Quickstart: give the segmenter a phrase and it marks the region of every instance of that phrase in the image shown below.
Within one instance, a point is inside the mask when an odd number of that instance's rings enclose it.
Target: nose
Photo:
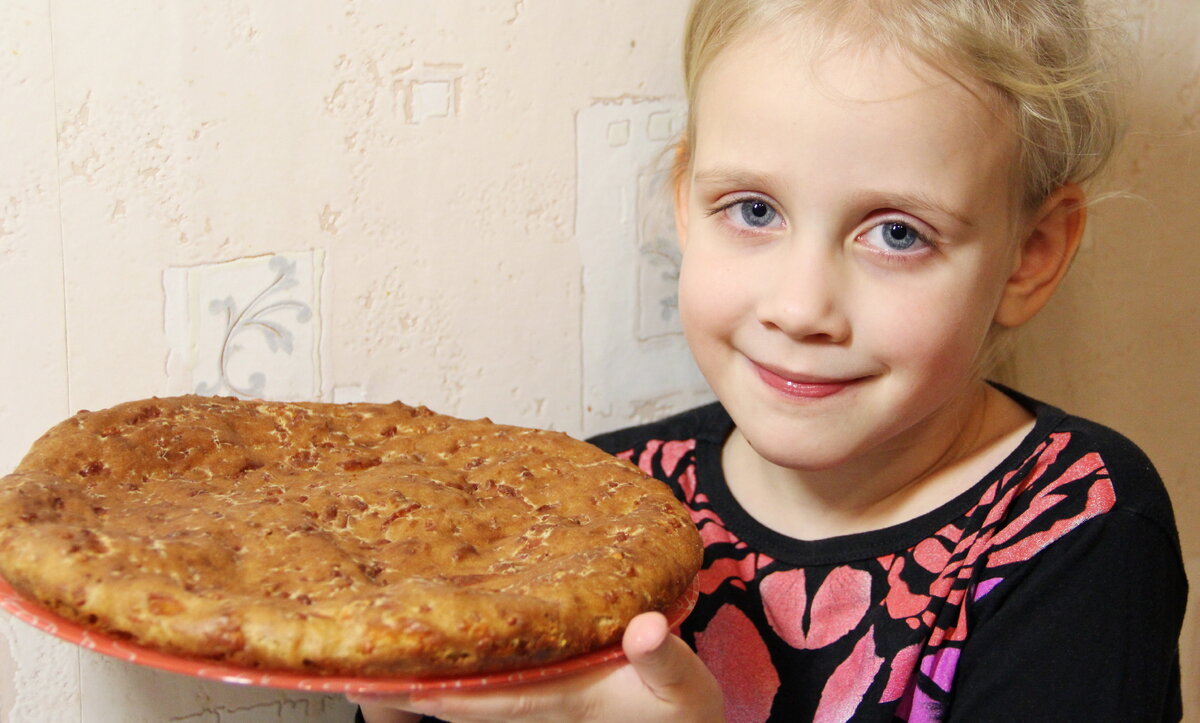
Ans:
[[[779,331],[794,339],[835,344],[844,343],[850,339],[851,328],[845,307],[846,290],[837,252],[820,244],[793,241],[782,248],[783,252],[774,260],[760,292],[756,310],[759,322],[767,328]]]

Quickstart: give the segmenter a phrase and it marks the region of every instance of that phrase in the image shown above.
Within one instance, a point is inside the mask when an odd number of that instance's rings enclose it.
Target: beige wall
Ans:
[[[665,413],[705,398],[665,306],[674,265],[655,154],[679,127],[678,30],[687,0],[474,0],[339,2],[5,0],[0,12],[0,328],[7,345],[0,359],[0,469],[10,469],[40,430],[74,411],[138,397],[198,389],[257,389],[265,396],[339,400],[400,398],[454,413],[586,433]],[[1140,198],[1105,203],[1062,298],[1029,330],[1011,374],[1024,389],[1122,429],[1152,452],[1172,490],[1193,579],[1200,581],[1200,484],[1186,465],[1197,439],[1195,232],[1200,225],[1196,159],[1200,154],[1200,7],[1192,0],[1143,0],[1132,5],[1146,65],[1132,139],[1114,179]],[[348,708],[337,698],[244,689],[137,668],[81,651],[0,615],[0,721],[344,720]],[[1200,719],[1200,617],[1194,605],[1184,643],[1190,711]],[[276,329],[226,324],[229,308]]]
[[[9,470],[40,431],[72,412],[154,394],[259,389],[265,397],[405,400],[453,413],[585,433],[669,410],[699,399],[698,382],[687,365],[669,369],[683,347],[657,302],[671,265],[658,265],[661,225],[638,222],[663,213],[653,207],[654,157],[683,121],[676,60],[684,0],[591,0],[177,1],[3,0],[0,11],[0,328],[7,345],[0,357],[0,469]],[[0,614],[0,721],[345,721],[351,709],[339,698],[245,689],[147,670],[81,651]],[[657,359],[665,368],[655,391],[626,391],[615,379]],[[606,297],[639,298],[654,312],[635,332],[627,309],[602,303]],[[610,342],[624,344],[621,364],[596,365],[599,350]],[[615,276],[582,259],[611,257]],[[227,325],[227,308],[258,324]]]

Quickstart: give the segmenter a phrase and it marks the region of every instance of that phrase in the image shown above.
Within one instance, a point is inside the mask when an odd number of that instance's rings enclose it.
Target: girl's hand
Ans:
[[[431,715],[452,722],[513,721],[723,721],[723,700],[715,679],[687,644],[669,632],[665,617],[658,613],[644,613],[632,619],[621,642],[628,662],[544,683],[533,683],[467,694],[417,693],[407,696],[349,695],[350,701],[360,704],[369,723],[411,720],[398,711]]]

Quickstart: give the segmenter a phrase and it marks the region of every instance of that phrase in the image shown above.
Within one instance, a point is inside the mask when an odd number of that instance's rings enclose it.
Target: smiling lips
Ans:
[[[787,397],[798,399],[817,399],[827,397],[838,393],[862,380],[864,378],[832,379],[804,376],[786,376],[758,364],[752,362],[755,369],[761,379],[770,387]]]

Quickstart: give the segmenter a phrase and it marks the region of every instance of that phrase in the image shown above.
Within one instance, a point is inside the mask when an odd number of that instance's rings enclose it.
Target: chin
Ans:
[[[788,469],[810,471],[821,471],[833,469],[847,462],[853,453],[849,450],[838,449],[828,444],[798,444],[793,440],[774,438],[764,438],[742,429],[742,434],[753,451],[764,460],[775,466]]]

